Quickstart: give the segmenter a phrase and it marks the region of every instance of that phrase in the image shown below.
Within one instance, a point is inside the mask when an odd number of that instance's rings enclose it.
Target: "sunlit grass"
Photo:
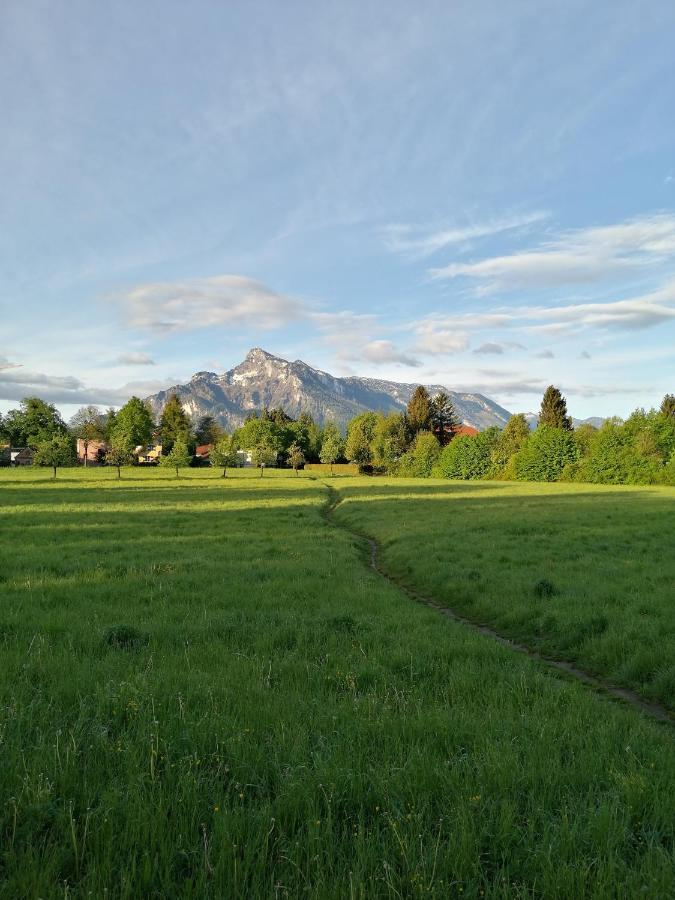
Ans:
[[[238,472],[224,480],[210,470],[191,470],[178,480],[173,473],[108,470],[62,472],[53,483],[48,472],[0,472],[0,893],[3,897],[97,896],[134,897],[667,897],[675,891],[673,858],[675,775],[672,732],[549,672],[412,602],[366,567],[361,543],[322,519],[326,488],[306,475]],[[390,564],[403,534],[412,576],[422,579],[423,522],[421,493],[399,499],[400,483],[335,479],[333,485],[352,498],[340,514],[381,531]],[[439,524],[454,501],[428,498],[427,518]],[[453,545],[453,579],[466,551]]]

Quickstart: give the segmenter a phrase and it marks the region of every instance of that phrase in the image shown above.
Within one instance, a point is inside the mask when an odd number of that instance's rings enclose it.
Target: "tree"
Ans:
[[[67,467],[76,465],[76,455],[72,437],[66,433],[59,433],[46,440],[39,443],[34,458],[34,465],[47,466],[53,468],[53,477],[56,478],[58,467]]]
[[[211,450],[209,456],[210,466],[223,468],[222,478],[226,477],[228,467],[235,467],[237,463],[237,449],[232,437],[222,436]]]
[[[159,424],[159,431],[162,443],[163,451],[170,453],[174,443],[180,440],[187,446],[190,441],[191,429],[189,419],[177,394],[173,393],[169,397],[162,411]]]
[[[441,391],[433,399],[431,403],[431,421],[432,429],[438,440],[441,446],[445,446],[453,437],[453,428],[460,424],[453,405],[449,397],[445,392]]]
[[[490,470],[492,462],[492,452],[501,435],[498,427],[494,426],[474,436],[459,436],[443,449],[436,468],[443,476],[451,478],[472,479],[478,479],[486,477]]]
[[[572,421],[567,412],[567,406],[566,401],[559,389],[551,385],[546,390],[543,396],[539,416],[539,426],[546,426],[554,428],[561,428],[568,431],[572,430]]]
[[[106,464],[116,467],[118,480],[121,479],[121,466],[128,465],[133,461],[133,454],[130,448],[123,445],[113,445],[107,450],[105,458]]]
[[[407,420],[413,436],[422,431],[428,431],[431,425],[432,413],[431,399],[427,390],[424,386],[418,386],[413,393],[407,405]]]
[[[518,480],[549,482],[558,480],[565,466],[576,463],[579,457],[579,450],[571,432],[565,428],[556,428],[541,424],[530,436],[514,458],[515,473]]]
[[[324,428],[322,444],[320,454],[320,459],[321,463],[329,465],[331,477],[333,476],[333,466],[344,452],[344,443],[339,430],[336,425],[332,423],[328,423]]]
[[[400,413],[392,413],[388,415],[379,414],[376,420],[373,438],[370,445],[373,467],[389,472],[394,472],[400,459],[406,451],[408,444],[408,432],[404,415]]]
[[[150,443],[154,429],[154,424],[151,413],[147,405],[137,397],[133,396],[121,408],[114,418],[113,422],[109,429],[111,443],[117,446],[132,449],[138,446],[144,446]]]
[[[530,427],[524,414],[518,413],[510,418],[495,444],[491,453],[493,470],[496,475],[503,474],[510,460],[523,445],[530,435]]]
[[[302,412],[296,422],[292,423],[289,428],[293,435],[293,442],[297,442],[302,450],[307,462],[318,462],[321,445],[321,430],[309,413]]]
[[[441,452],[441,448],[435,436],[430,431],[419,431],[412,447],[401,460],[400,474],[408,476],[421,477],[430,477]]]
[[[299,469],[305,465],[305,457],[301,447],[296,441],[290,447],[288,453],[288,460],[293,469],[295,470],[296,476],[299,474]]]
[[[80,408],[73,416],[70,421],[70,429],[74,436],[82,441],[84,445],[84,465],[87,466],[88,462],[88,452],[89,444],[94,441],[103,439],[105,435],[105,427],[104,418],[99,408],[93,405],[89,405]]]
[[[675,418],[675,394],[666,394],[663,399],[660,408],[660,412],[661,414],[670,418]]]
[[[278,453],[276,448],[267,443],[261,442],[254,447],[251,451],[252,461],[254,465],[260,468],[260,477],[264,477],[264,467],[276,465],[278,457]]]
[[[194,437],[197,446],[210,444],[215,446],[220,440],[223,433],[221,428],[212,415],[205,415],[200,417],[194,430]]]
[[[192,460],[192,455],[189,451],[186,438],[179,434],[173,443],[171,451],[166,455],[162,455],[160,462],[161,466],[175,468],[177,478],[179,475],[179,468],[184,468],[189,466]]]
[[[57,435],[67,433],[67,428],[55,406],[35,397],[30,397],[22,400],[19,409],[10,410],[7,414],[4,421],[4,429],[11,445],[36,447]]]
[[[360,466],[369,465],[372,461],[371,445],[374,436],[377,419],[377,413],[367,412],[358,415],[351,420],[347,429],[347,436],[344,451],[345,457]]]
[[[269,417],[263,418],[253,416],[248,418],[242,427],[236,431],[234,437],[239,447],[252,452],[257,446],[266,446],[274,451],[275,457],[284,452],[292,440],[292,433],[285,428],[281,428],[273,421]]]

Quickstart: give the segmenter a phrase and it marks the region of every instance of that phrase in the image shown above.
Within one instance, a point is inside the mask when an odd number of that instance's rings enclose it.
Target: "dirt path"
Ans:
[[[675,725],[675,717],[664,707],[657,703],[647,700],[632,690],[617,686],[581,669],[569,662],[544,656],[531,648],[507,638],[486,625],[472,621],[438,602],[421,594],[387,573],[380,561],[380,549],[375,539],[368,535],[352,530],[335,519],[333,513],[343,499],[335,488],[324,482],[328,495],[328,502],[323,511],[325,519],[334,527],[340,528],[363,542],[368,548],[370,565],[377,574],[387,581],[414,601],[435,609],[440,614],[548,667],[560,671],[592,688],[599,693],[622,702],[661,722]]]

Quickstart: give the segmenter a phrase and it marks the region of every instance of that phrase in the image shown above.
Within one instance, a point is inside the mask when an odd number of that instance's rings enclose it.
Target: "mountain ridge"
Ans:
[[[221,374],[205,371],[196,372],[188,383],[175,386],[145,398],[155,415],[159,415],[169,396],[176,392],[186,411],[193,417],[212,415],[227,431],[240,426],[247,416],[265,407],[281,407],[295,419],[301,412],[309,412],[320,425],[330,420],[343,427],[354,416],[365,411],[399,412],[404,410],[411,395],[419,383],[403,383],[357,376],[337,377],[309,365],[301,360],[289,361],[256,347],[248,351],[244,360],[236,366]],[[457,415],[464,423],[482,430],[493,425],[504,426],[512,414],[482,393],[455,392],[442,384],[425,385],[432,395],[442,390],[447,392],[455,407]]]

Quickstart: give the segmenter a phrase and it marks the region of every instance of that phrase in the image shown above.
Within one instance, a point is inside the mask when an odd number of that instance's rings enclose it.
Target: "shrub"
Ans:
[[[541,426],[531,434],[522,448],[516,455],[514,459],[516,478],[522,481],[540,481],[549,482],[558,480],[565,466],[578,460],[579,452],[572,433],[566,429]]]

